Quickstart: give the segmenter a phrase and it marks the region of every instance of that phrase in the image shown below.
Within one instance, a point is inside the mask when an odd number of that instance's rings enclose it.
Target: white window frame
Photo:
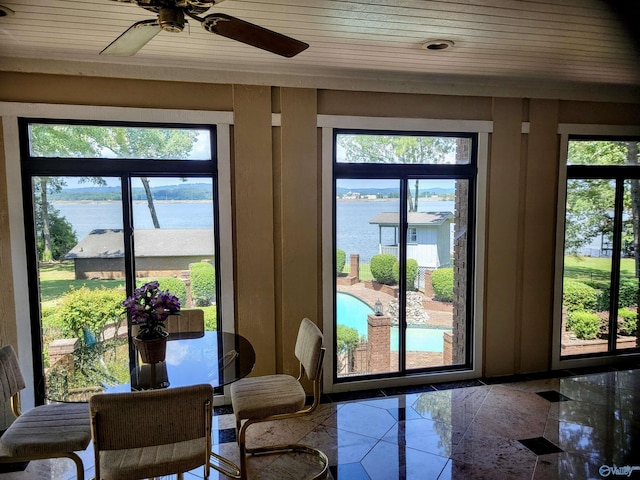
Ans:
[[[485,214],[487,195],[487,174],[489,135],[493,129],[493,121],[420,119],[389,117],[370,117],[327,115],[318,115],[318,127],[322,129],[322,246],[323,330],[326,350],[323,372],[323,390],[327,393],[386,387],[406,386],[430,382],[463,380],[480,377],[482,370],[483,318],[482,299],[484,295],[484,274]],[[333,267],[333,221],[332,217],[333,205],[333,129],[352,129],[394,131],[465,132],[478,134],[478,158],[477,195],[475,200],[476,214],[476,227],[475,250],[474,290],[472,294],[474,317],[473,326],[472,369],[452,372],[425,373],[402,377],[378,379],[366,379],[348,382],[334,383],[334,343],[333,292],[335,281],[335,273]]]
[[[553,316],[552,355],[552,370],[611,364],[612,359],[622,358],[624,354],[568,359],[561,359],[562,300],[563,280],[564,254],[565,222],[566,206],[564,201],[557,202],[556,247]],[[627,136],[640,136],[640,126],[604,125],[574,124],[558,124],[558,132],[560,139],[560,153],[559,158],[560,164],[558,180],[558,199],[566,199],[567,189],[567,165],[569,137],[573,135],[586,135],[620,137]]]
[[[6,189],[8,198],[12,269],[18,343],[17,348],[21,369],[25,374],[27,386],[22,397],[25,411],[34,406],[35,392],[32,357],[30,311],[24,307],[29,305],[27,276],[27,264],[21,182],[18,117],[49,118],[53,119],[164,123],[177,124],[207,124],[216,126],[217,148],[218,205],[220,253],[220,294],[218,311],[221,331],[234,333],[233,255],[231,205],[230,128],[233,123],[233,112],[218,112],[140,108],[86,106],[0,102],[0,113],[4,134],[7,181]],[[226,403],[224,397],[214,399],[216,404]],[[230,320],[222,323],[223,317]]]
[[[408,227],[407,230],[407,243],[410,244],[417,244],[417,227]]]

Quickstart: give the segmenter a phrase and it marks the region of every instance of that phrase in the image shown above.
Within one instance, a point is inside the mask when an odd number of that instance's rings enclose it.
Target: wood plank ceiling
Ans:
[[[105,57],[97,54],[136,21],[154,18],[154,14],[131,3],[108,0],[0,0],[2,4],[16,13],[0,18],[0,64],[12,69],[37,69],[36,64],[57,61],[85,65],[89,73],[99,65],[104,69],[149,66],[167,70],[188,69],[209,72],[251,72],[255,74],[276,74],[300,78],[301,84],[312,83],[312,78],[388,80],[412,83],[462,81],[551,85],[621,88],[634,92],[640,84],[640,62],[634,39],[605,1],[597,0],[438,0],[227,0],[212,8],[209,13],[225,13],[307,42],[311,47],[290,60],[207,32],[193,19],[182,33],[161,32],[133,57]],[[451,40],[455,46],[439,51],[426,50],[422,44],[431,39]],[[29,67],[20,66],[27,60]]]

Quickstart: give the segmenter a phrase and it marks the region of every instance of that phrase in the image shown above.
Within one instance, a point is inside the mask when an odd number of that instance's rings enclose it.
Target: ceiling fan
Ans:
[[[129,56],[133,55],[163,30],[177,34],[183,30],[186,22],[185,15],[199,22],[206,31],[262,49],[289,58],[295,56],[307,48],[308,44],[265,28],[222,13],[213,13],[202,17],[198,16],[206,13],[209,9],[224,0],[114,0],[126,3],[132,3],[142,8],[158,14],[157,18],[136,22],[104,49],[100,55]]]

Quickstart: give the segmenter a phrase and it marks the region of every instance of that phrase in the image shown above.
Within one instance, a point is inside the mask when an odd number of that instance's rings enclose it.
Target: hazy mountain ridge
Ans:
[[[121,200],[121,188],[113,186],[89,186],[85,187],[70,188],[64,189],[59,192],[53,192],[49,194],[49,201],[84,201],[88,200],[97,201],[110,201]],[[212,200],[212,185],[203,183],[201,184],[187,184],[167,185],[151,187],[151,190],[154,200]],[[134,200],[146,199],[146,195],[145,190],[141,187],[134,187],[132,190],[132,196]]]

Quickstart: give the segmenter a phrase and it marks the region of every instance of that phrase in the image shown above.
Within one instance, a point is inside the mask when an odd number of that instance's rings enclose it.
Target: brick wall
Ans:
[[[467,281],[467,250],[468,234],[463,233],[468,231],[468,183],[465,179],[456,181],[455,198],[454,255],[454,287],[453,310],[453,327],[451,343],[451,364],[465,363],[466,327],[467,309],[466,305]],[[456,160],[461,163],[470,158],[470,141],[466,139],[458,139]]]

